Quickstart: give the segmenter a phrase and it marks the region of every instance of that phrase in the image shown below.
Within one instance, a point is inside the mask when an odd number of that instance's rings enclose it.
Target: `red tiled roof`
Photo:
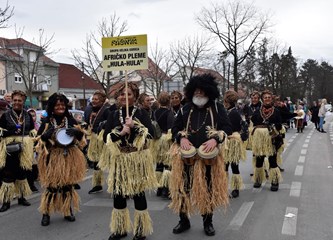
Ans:
[[[19,58],[20,58],[20,55],[15,53],[15,52],[9,49],[0,48],[0,55],[5,57],[16,58],[14,57]]]
[[[55,65],[59,64],[48,57],[44,55],[42,57],[41,55],[41,60],[46,64],[51,65],[49,64],[53,65]]]
[[[171,79],[163,70],[158,67],[154,61],[152,61],[148,56],[148,69],[141,70],[137,70],[137,72],[143,79],[156,77],[161,80],[164,80],[171,81]]]
[[[4,45],[8,48],[20,46],[25,47],[36,48],[40,48],[40,47],[30,42],[29,42],[24,39],[20,38],[14,39],[9,39],[0,37],[0,44],[1,46]]]
[[[71,88],[75,89],[82,88],[83,86],[82,75],[82,71],[73,65],[69,64],[59,63],[59,88]],[[85,88],[88,89],[96,89],[94,90],[102,89],[101,85],[94,80],[90,77],[88,75],[84,74],[84,80]]]

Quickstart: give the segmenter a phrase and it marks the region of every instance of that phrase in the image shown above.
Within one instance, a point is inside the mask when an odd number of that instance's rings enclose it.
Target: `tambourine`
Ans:
[[[197,152],[199,157],[204,161],[205,165],[213,165],[219,152],[218,148],[216,147],[211,151],[210,152],[206,152],[203,150],[204,146],[202,145],[198,148]]]
[[[73,143],[74,139],[74,136],[69,136],[71,135],[66,134],[66,130],[68,129],[64,128],[60,128],[62,129],[58,129],[55,134],[55,138],[58,144],[59,144],[63,146],[67,146]]]
[[[184,162],[184,164],[188,165],[192,165],[194,164],[196,160],[196,156],[197,152],[195,147],[194,146],[190,146],[192,147],[188,150],[181,149],[180,151],[181,153],[181,157]]]

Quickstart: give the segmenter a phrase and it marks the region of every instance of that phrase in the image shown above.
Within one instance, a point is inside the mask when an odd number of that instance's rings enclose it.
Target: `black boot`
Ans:
[[[32,170],[30,171],[28,171],[27,176],[27,180],[30,188],[32,192],[38,192],[38,190],[34,184],[34,174]]]
[[[204,216],[203,214],[204,230],[205,234],[208,236],[214,236],[215,234],[215,230],[212,223],[212,216],[214,215],[210,214],[205,214]]]
[[[184,213],[180,213],[180,220],[176,227],[173,228],[173,233],[175,234],[179,234],[189,229],[190,229],[191,225],[190,227],[190,222],[186,214]]]
[[[166,199],[170,199],[169,193],[169,189],[167,187],[163,187],[162,190],[161,196]]]
[[[143,236],[139,234],[135,234],[135,237],[134,235],[133,240],[146,240],[146,236]]]
[[[237,198],[239,195],[239,190],[236,189],[232,191],[231,194],[232,198]]]
[[[118,233],[112,233],[110,237],[109,236],[108,240],[118,240],[127,236],[127,233],[120,234]]]
[[[26,206],[30,206],[31,204],[23,197],[19,198],[18,199],[18,204],[21,205]]]
[[[47,214],[43,214],[41,222],[42,227],[43,226],[48,226],[50,223],[50,216]]]
[[[1,208],[0,207],[0,212],[4,212],[8,210],[10,207],[10,202],[4,202]]]
[[[74,215],[72,211],[72,209],[70,209],[70,215],[69,216],[65,216],[64,219],[70,222],[74,222],[76,220]]]
[[[162,195],[162,188],[157,188],[156,196],[158,196],[158,197]]]
[[[139,227],[135,230],[135,234],[133,238],[133,240],[145,240],[146,238],[147,237],[143,234],[142,230],[142,226],[140,227]]]
[[[94,186],[88,193],[89,194],[93,194],[98,193],[103,191],[103,187],[99,185],[98,186]]]
[[[278,191],[279,187],[279,183],[271,183],[271,189],[270,187],[271,191]]]

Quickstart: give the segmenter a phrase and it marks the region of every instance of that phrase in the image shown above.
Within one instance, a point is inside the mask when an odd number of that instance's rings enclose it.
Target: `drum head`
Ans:
[[[56,133],[56,138],[57,142],[61,145],[66,146],[72,143],[74,139],[74,136],[68,136],[70,135],[66,134],[66,130],[64,127],[63,129],[59,129]]]
[[[215,147],[212,151],[208,152],[203,151],[203,147],[205,146],[201,145],[198,150],[198,154],[201,158],[206,159],[211,159],[215,158],[218,154],[219,151],[217,147]]]
[[[184,158],[190,158],[196,155],[196,151],[195,147],[191,146],[192,147],[188,150],[185,150],[181,149],[181,156]]]

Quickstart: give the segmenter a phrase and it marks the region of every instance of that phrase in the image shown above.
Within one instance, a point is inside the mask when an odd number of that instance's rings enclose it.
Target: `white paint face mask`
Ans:
[[[200,108],[201,107],[202,107],[208,102],[209,98],[207,97],[193,96],[192,100],[193,104],[194,104]]]

